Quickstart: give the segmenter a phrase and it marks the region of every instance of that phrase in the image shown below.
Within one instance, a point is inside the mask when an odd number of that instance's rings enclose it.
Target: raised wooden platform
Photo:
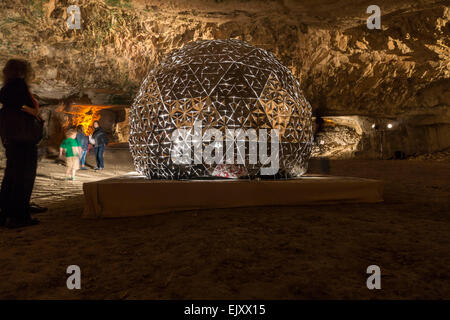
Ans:
[[[382,181],[349,177],[321,176],[305,176],[299,179],[285,180],[192,180],[188,181],[166,180],[148,180],[134,174],[83,184],[85,201],[84,218],[140,216],[168,212],[201,209],[242,207],[259,206],[292,206],[308,204],[345,203],[374,203],[383,201],[382,192]]]

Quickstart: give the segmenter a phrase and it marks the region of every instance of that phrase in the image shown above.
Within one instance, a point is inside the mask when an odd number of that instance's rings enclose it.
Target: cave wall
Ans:
[[[70,104],[61,104],[55,105],[47,106],[41,110],[41,117],[45,120],[44,131],[44,137],[39,146],[46,151],[47,155],[54,155],[58,152],[60,144],[65,137],[65,132],[70,128],[76,128],[78,124],[76,120],[77,113],[81,112],[79,108],[75,108]],[[98,108],[99,124],[105,131],[111,143],[118,143],[128,141],[128,132],[123,132],[130,126],[126,123],[128,116],[128,109],[123,107],[101,106],[93,106],[90,108]]]
[[[139,0],[59,0],[13,0],[0,2],[0,66],[13,56],[30,59],[36,70],[37,77],[32,87],[40,102],[56,105],[62,100],[85,97],[94,104],[130,104],[141,81],[151,67],[160,61],[164,54],[193,40],[237,38],[271,51],[298,77],[305,95],[315,110],[320,109],[328,116],[343,116],[356,115],[370,117],[409,119],[403,137],[427,140],[407,147],[409,153],[415,153],[426,149],[423,144],[434,150],[448,148],[450,89],[450,9],[447,2],[438,0],[404,1],[376,1],[382,10],[382,30],[368,30],[365,24],[367,1],[357,0],[238,1],[194,0],[151,1]],[[66,7],[75,3],[81,8],[82,30],[69,30],[64,22],[67,18]],[[423,123],[424,118],[433,120]]]

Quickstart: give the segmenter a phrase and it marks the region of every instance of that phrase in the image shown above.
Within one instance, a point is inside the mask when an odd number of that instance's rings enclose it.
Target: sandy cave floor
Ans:
[[[49,211],[39,215],[41,225],[19,230],[0,229],[0,299],[30,298],[47,299],[254,299],[289,299],[450,298],[450,185],[450,163],[418,160],[388,161],[341,160],[331,162],[331,174],[383,179],[385,183],[385,202],[378,204],[359,204],[250,208],[192,211],[122,219],[85,220],[80,218],[83,208],[82,183],[126,173],[133,169],[129,163],[116,163],[108,158],[103,172],[86,171],[79,174],[79,181],[63,182],[65,168],[48,159],[40,163],[33,201],[50,207]],[[373,264],[380,265],[382,274],[382,289],[370,291],[366,287],[366,267]],[[66,289],[66,267],[73,264],[79,265],[82,273],[82,290]]]

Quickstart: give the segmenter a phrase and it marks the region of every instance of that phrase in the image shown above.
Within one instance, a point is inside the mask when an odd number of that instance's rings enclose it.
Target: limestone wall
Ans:
[[[84,99],[93,104],[129,105],[144,75],[169,51],[197,39],[238,38],[271,51],[299,78],[306,96],[315,110],[319,108],[330,116],[358,116],[401,120],[404,128],[398,142],[410,154],[448,148],[449,116],[447,111],[450,104],[450,10],[445,1],[436,0],[406,1],[377,0],[382,10],[382,30],[368,30],[365,24],[367,1],[357,0],[283,0],[279,1],[157,0],[77,0],[10,0],[0,2],[0,66],[12,57],[22,57],[32,60],[37,76],[33,89],[41,102],[53,105],[72,99]],[[81,30],[68,30],[65,21],[67,17],[66,8],[75,3],[81,8]],[[387,138],[386,147],[394,141],[398,138]]]

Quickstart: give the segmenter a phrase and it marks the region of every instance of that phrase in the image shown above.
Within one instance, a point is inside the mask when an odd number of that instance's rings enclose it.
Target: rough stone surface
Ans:
[[[449,119],[447,110],[450,104],[450,10],[447,2],[439,0],[397,1],[380,0],[376,3],[382,8],[382,30],[370,30],[366,28],[367,2],[360,0],[302,0],[256,1],[174,0],[170,1],[122,0],[77,1],[65,0],[12,0],[0,2],[0,66],[11,57],[23,57],[31,60],[36,69],[37,77],[33,89],[40,101],[57,104],[60,99],[85,96],[105,104],[129,104],[144,76],[166,53],[191,41],[202,39],[240,39],[270,51],[299,78],[305,96],[315,110],[320,109],[330,116],[358,115],[372,117],[398,118],[413,115],[410,120],[425,118],[436,119],[425,126],[439,126],[437,138],[425,142],[429,145],[443,145],[442,141],[450,141],[448,134]],[[76,3],[81,7],[81,30],[68,30],[66,23],[68,5]],[[98,90],[108,90],[104,95],[98,94]],[[95,95],[90,92],[90,88],[97,90]],[[410,128],[418,126],[412,121]],[[421,135],[416,130],[412,135]]]

